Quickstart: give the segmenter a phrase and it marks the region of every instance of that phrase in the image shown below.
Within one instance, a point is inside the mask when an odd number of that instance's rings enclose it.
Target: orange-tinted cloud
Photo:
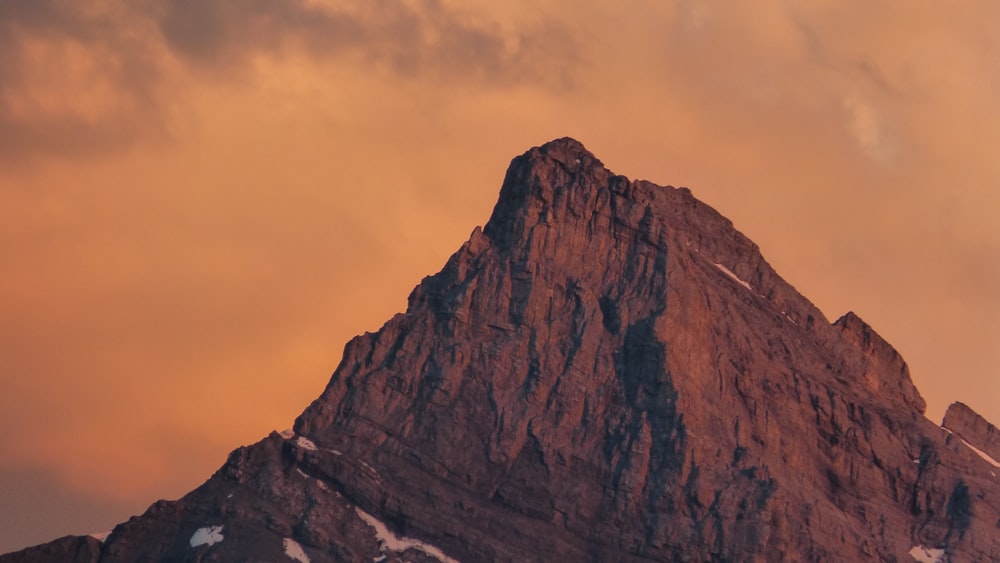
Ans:
[[[304,53],[316,58],[349,57],[380,70],[413,77],[460,79],[465,82],[507,86],[528,82],[558,85],[573,62],[575,38],[554,18],[526,28],[508,32],[489,19],[484,19],[437,0],[410,2],[387,0],[375,2],[310,2],[303,0],[283,2],[244,2],[225,0],[207,5],[167,3],[154,16],[166,44],[183,59],[197,66],[208,66],[213,72],[244,64],[257,56],[271,56],[289,51]],[[548,64],[556,56],[560,65]]]
[[[8,166],[37,152],[88,155],[129,144],[144,128],[149,135],[150,124],[145,118],[153,104],[158,71],[155,55],[141,36],[141,30],[118,20],[111,6],[98,4],[71,4],[44,0],[33,2],[14,0],[0,7],[0,165]]]
[[[282,2],[102,2],[79,4],[42,0],[35,2],[16,0],[0,6],[0,161],[7,165],[39,155],[93,156],[177,133],[172,122],[190,111],[186,94],[207,82],[234,81],[245,87],[255,80],[255,66],[286,63],[301,56],[318,63],[365,68],[365,72],[397,79],[448,83],[449,89],[509,88],[521,85],[555,89],[569,87],[576,56],[575,37],[554,17],[515,30],[436,1],[320,2],[289,0]]]

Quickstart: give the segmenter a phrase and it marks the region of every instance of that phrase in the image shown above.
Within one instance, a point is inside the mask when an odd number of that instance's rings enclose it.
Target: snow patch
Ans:
[[[753,290],[752,289],[751,285],[747,282],[743,280],[725,266],[719,263],[712,262],[716,267],[725,274],[732,279],[749,290]]]
[[[908,553],[914,560],[923,563],[944,563],[945,559],[945,549],[940,549],[930,548],[923,546],[914,546]]]
[[[980,457],[995,467],[1000,469],[1000,463],[985,452],[977,448],[966,441],[960,438],[963,444],[964,444],[975,453]]]
[[[445,555],[440,549],[411,538],[397,536],[389,530],[383,522],[355,506],[355,511],[361,519],[374,529],[376,537],[380,544],[382,551],[388,550],[398,553],[411,549],[417,550],[444,563],[458,563],[458,561]]]
[[[111,534],[111,530],[106,532],[90,534],[90,537],[96,539],[102,543],[104,543]]]
[[[310,479],[310,476],[301,469],[297,467],[296,466],[295,470],[300,476],[306,479]]]
[[[284,553],[291,559],[303,563],[310,563],[310,559],[303,549],[301,545],[291,538],[285,538],[283,541]]]
[[[289,440],[293,438],[296,438],[295,442],[297,446],[310,451],[316,451],[322,449],[322,450],[333,454],[339,456],[343,455],[343,453],[335,449],[322,448],[318,448],[314,442],[302,436],[297,437],[292,429],[287,429],[279,433],[282,437]]]
[[[300,447],[307,450],[311,451],[315,451],[319,448],[310,440],[304,437],[300,436],[296,440],[296,444]]]
[[[210,546],[223,541],[224,537],[222,533],[223,528],[222,524],[217,526],[203,527],[195,531],[189,542],[191,547],[197,547],[202,545],[206,545]]]

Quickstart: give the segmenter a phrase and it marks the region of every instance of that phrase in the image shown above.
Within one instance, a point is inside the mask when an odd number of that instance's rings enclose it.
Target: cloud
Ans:
[[[897,151],[896,145],[884,122],[883,118],[873,105],[856,96],[848,96],[843,100],[843,105],[846,116],[846,125],[848,130],[858,147],[869,157],[877,161],[885,162],[891,159]]]
[[[320,60],[347,58],[403,77],[412,76],[495,86],[535,85],[553,87],[564,85],[575,62],[576,52],[573,35],[553,18],[517,28],[502,25],[494,19],[464,12],[437,0],[402,1],[388,0],[323,3],[289,0],[280,2],[221,0],[210,3],[175,2],[159,4],[160,9],[151,11],[166,44],[186,62],[216,71],[243,65],[260,56],[281,56],[296,52]]]
[[[300,0],[256,1],[93,3],[17,0],[0,4],[0,164],[39,155],[80,156],[106,154],[134,144],[170,137],[172,108],[185,107],[192,85],[230,80],[253,81],[255,64],[263,60],[306,59],[321,74],[326,66],[367,68],[391,80],[410,79],[445,90],[528,87],[555,90],[569,86],[579,56],[573,35],[554,18],[519,26],[503,25],[490,18],[467,13],[433,0],[406,2],[402,0],[340,2],[330,5]]]
[[[158,88],[162,70],[155,47],[146,40],[142,24],[110,3],[70,3],[51,0],[30,1],[14,0],[0,5],[0,166],[39,154],[82,156],[102,153],[129,145],[140,137],[154,137],[161,130],[160,115],[154,109],[160,102]]]

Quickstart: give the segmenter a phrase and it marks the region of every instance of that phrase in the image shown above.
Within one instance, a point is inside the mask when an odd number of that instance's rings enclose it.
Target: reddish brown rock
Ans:
[[[850,367],[851,371],[860,374],[866,388],[888,400],[898,400],[906,407],[924,413],[926,409],[925,402],[910,379],[908,366],[896,350],[853,312],[849,312],[834,323],[845,340],[857,347],[862,353],[862,363]]]
[[[147,513],[117,527],[102,547],[101,561],[173,560],[212,561],[280,560],[290,539],[313,561],[437,560],[486,561],[908,561],[913,548],[939,549],[953,561],[1000,560],[1000,496],[995,469],[923,415],[924,404],[897,352],[852,313],[833,323],[771,269],[754,244],[688,191],[615,176],[573,139],[561,139],[531,150],[511,162],[494,214],[436,275],[426,278],[410,295],[407,311],[390,319],[379,331],[353,338],[323,394],[296,420],[294,434],[276,435],[236,452],[206,484],[175,503],[158,502]],[[221,541],[193,546],[192,539],[210,537],[217,526]]]
[[[957,402],[950,405],[945,414],[942,425],[945,428],[955,433],[971,445],[989,456],[995,461],[1000,459],[1000,431],[992,424],[962,402]]]

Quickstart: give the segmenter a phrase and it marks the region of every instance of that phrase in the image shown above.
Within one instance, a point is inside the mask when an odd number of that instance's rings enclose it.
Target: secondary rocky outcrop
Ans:
[[[619,177],[573,139],[558,139],[513,159],[492,216],[450,259],[441,272],[425,279],[410,295],[408,308],[377,331],[353,338],[324,392],[296,420],[294,429],[233,452],[226,464],[201,487],[176,502],[157,502],[143,515],[120,524],[100,546],[99,561],[273,561],[809,561],[1000,561],[1000,481],[996,467],[965,442],[990,452],[997,430],[956,409],[954,435],[923,417],[924,404],[900,355],[853,312],[833,323],[771,269],[752,242],[689,191]],[[5,557],[3,562],[51,560],[38,548]]]
[[[991,423],[962,402],[956,402],[949,406],[944,417],[942,426],[956,434],[970,445],[993,460],[1000,460],[1000,431]]]

